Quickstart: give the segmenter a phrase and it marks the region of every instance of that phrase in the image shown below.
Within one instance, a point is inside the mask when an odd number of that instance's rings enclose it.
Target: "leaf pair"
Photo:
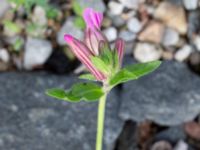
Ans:
[[[82,100],[92,102],[97,100],[104,95],[104,93],[101,87],[96,84],[92,83],[78,83],[74,85],[73,84],[72,88],[66,91],[62,89],[50,89],[46,91],[46,93],[47,95],[58,99],[67,101],[72,102],[78,102]]]

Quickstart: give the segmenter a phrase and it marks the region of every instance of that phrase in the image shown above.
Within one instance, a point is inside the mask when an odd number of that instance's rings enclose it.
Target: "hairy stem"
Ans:
[[[102,150],[103,144],[103,138],[104,128],[104,124],[105,112],[106,102],[107,92],[105,92],[105,94],[100,98],[98,108],[98,117],[97,128],[96,143],[96,150]]]

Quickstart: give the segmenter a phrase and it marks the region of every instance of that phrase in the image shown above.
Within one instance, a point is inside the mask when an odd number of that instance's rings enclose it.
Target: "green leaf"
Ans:
[[[109,67],[109,66],[105,64],[105,63],[101,58],[97,57],[91,57],[91,60],[95,67],[100,71],[106,74],[110,72]]]
[[[84,74],[79,76],[80,79],[84,79],[93,81],[97,81],[95,77],[91,74]]]
[[[79,84],[75,84],[72,88],[72,95],[77,95],[75,96],[81,97],[82,100],[89,101],[95,101],[99,99],[100,97],[104,95],[104,93],[102,89],[97,84],[91,83],[77,83]]]
[[[72,88],[67,91],[64,91],[66,90],[55,88],[57,89],[50,89],[46,91],[46,93],[47,95],[57,99],[72,102],[80,102],[82,100],[90,102],[98,100],[98,99],[104,95],[104,93],[102,89],[97,84],[91,83],[78,83],[74,85],[73,84]]]
[[[75,0],[73,0],[72,7],[72,8],[74,12],[77,16],[82,16],[82,15],[84,8],[81,7],[79,3]]]
[[[110,83],[111,86],[114,86],[118,84],[123,83],[128,81],[137,79],[145,75],[150,73],[159,67],[161,63],[161,61],[154,61],[146,63],[142,63],[131,65],[130,65],[124,68],[112,77],[109,83]]]
[[[6,28],[11,31],[15,33],[20,33],[21,32],[21,28],[15,23],[11,21],[7,20],[6,19],[3,23]]]
[[[82,29],[86,28],[85,27],[85,23],[82,17],[76,17],[74,21],[74,25],[79,28]]]
[[[59,10],[55,8],[52,6],[48,5],[47,7],[46,5],[46,15],[48,19],[56,19],[59,13]]]

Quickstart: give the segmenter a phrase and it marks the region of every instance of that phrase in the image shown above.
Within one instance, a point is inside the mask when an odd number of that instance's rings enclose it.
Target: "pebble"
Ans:
[[[195,47],[199,52],[200,50],[200,36],[198,35],[199,36],[195,36],[193,40],[193,43]]]
[[[132,18],[127,22],[127,28],[134,33],[136,33],[140,32],[142,28],[142,23],[137,19],[139,18],[134,18],[136,17]]]
[[[186,34],[187,32],[187,27],[186,14],[184,10],[181,6],[177,5],[175,5],[166,1],[163,2],[162,1],[156,10],[154,16],[155,18],[160,20],[162,21],[168,26],[175,29],[180,33],[182,34]]]
[[[178,43],[180,39],[179,34],[177,31],[171,28],[166,28],[162,39],[162,44],[167,47],[168,46],[176,46]]]
[[[136,46],[135,50],[134,51],[134,55],[137,60],[141,62],[146,62],[160,59],[160,58],[162,54],[162,53],[161,49],[157,48],[155,45],[147,43],[138,43]]]
[[[198,140],[199,142],[200,138],[200,124],[195,122],[189,122],[185,124],[185,131],[187,135],[191,138],[195,140]]]
[[[186,9],[188,10],[192,10],[197,9],[198,5],[198,2],[200,1],[196,0],[183,0],[183,3]]]
[[[7,0],[1,0],[0,7],[0,18],[4,16],[5,12],[9,9],[9,4]]]
[[[116,40],[117,36],[117,32],[116,28],[112,27],[110,27],[108,28],[103,31],[109,42],[110,40],[110,42]]]
[[[64,46],[62,45],[66,45],[66,41],[64,39],[64,34],[70,34],[77,38],[78,39],[82,39],[83,37],[83,32],[79,29],[75,27],[74,23],[74,19],[73,17],[69,17],[65,22],[59,31],[58,30],[57,36],[57,40],[58,44]]]
[[[150,150],[172,150],[172,147],[170,143],[166,141],[161,141],[157,142],[152,146]]]
[[[33,14],[31,18],[33,22],[39,24],[37,25],[43,26],[47,24],[46,12],[45,12],[44,8],[40,6],[36,6],[34,9]]]
[[[120,3],[114,1],[110,1],[112,2],[109,2],[108,6],[111,14],[115,15],[119,15],[123,12],[124,6]]]
[[[53,51],[52,46],[50,42],[46,40],[33,38],[28,38],[28,39],[25,45],[24,62],[24,68],[28,70],[30,70],[34,68],[34,67],[39,65],[43,65],[50,56],[52,52]]]
[[[119,37],[126,41],[127,42],[134,41],[136,38],[136,34],[131,32],[127,30],[123,30],[119,32]]]
[[[189,11],[188,14],[188,38],[192,40],[193,42],[193,35],[197,34],[200,30],[200,10],[197,10],[193,11]]]
[[[184,45],[183,47],[176,52],[174,57],[175,57],[176,60],[182,62],[188,58],[192,52],[192,47],[189,45]]]
[[[179,141],[173,150],[188,150],[189,147],[188,144],[181,140],[182,141]]]
[[[124,25],[125,25],[126,21],[120,16],[116,15],[112,15],[109,13],[108,15],[112,21],[113,25],[116,27],[120,27]]]
[[[162,23],[155,21],[151,21],[153,22],[150,22],[147,26],[139,35],[138,39],[141,41],[147,42],[160,43],[164,33],[164,27]]]
[[[130,9],[138,9],[140,4],[145,1],[143,0],[119,0],[124,6]]]
[[[0,61],[1,59],[4,63],[8,63],[10,60],[10,56],[7,50],[3,48],[1,48],[0,51]]]

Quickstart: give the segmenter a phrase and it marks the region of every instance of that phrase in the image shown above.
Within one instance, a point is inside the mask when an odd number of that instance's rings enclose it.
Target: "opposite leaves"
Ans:
[[[102,89],[97,84],[91,83],[80,83],[73,85],[72,88],[66,91],[62,89],[50,89],[46,91],[46,94],[49,96],[56,98],[60,100],[63,100],[73,102],[78,102],[82,100],[92,102],[97,100],[104,95],[104,93]]]

